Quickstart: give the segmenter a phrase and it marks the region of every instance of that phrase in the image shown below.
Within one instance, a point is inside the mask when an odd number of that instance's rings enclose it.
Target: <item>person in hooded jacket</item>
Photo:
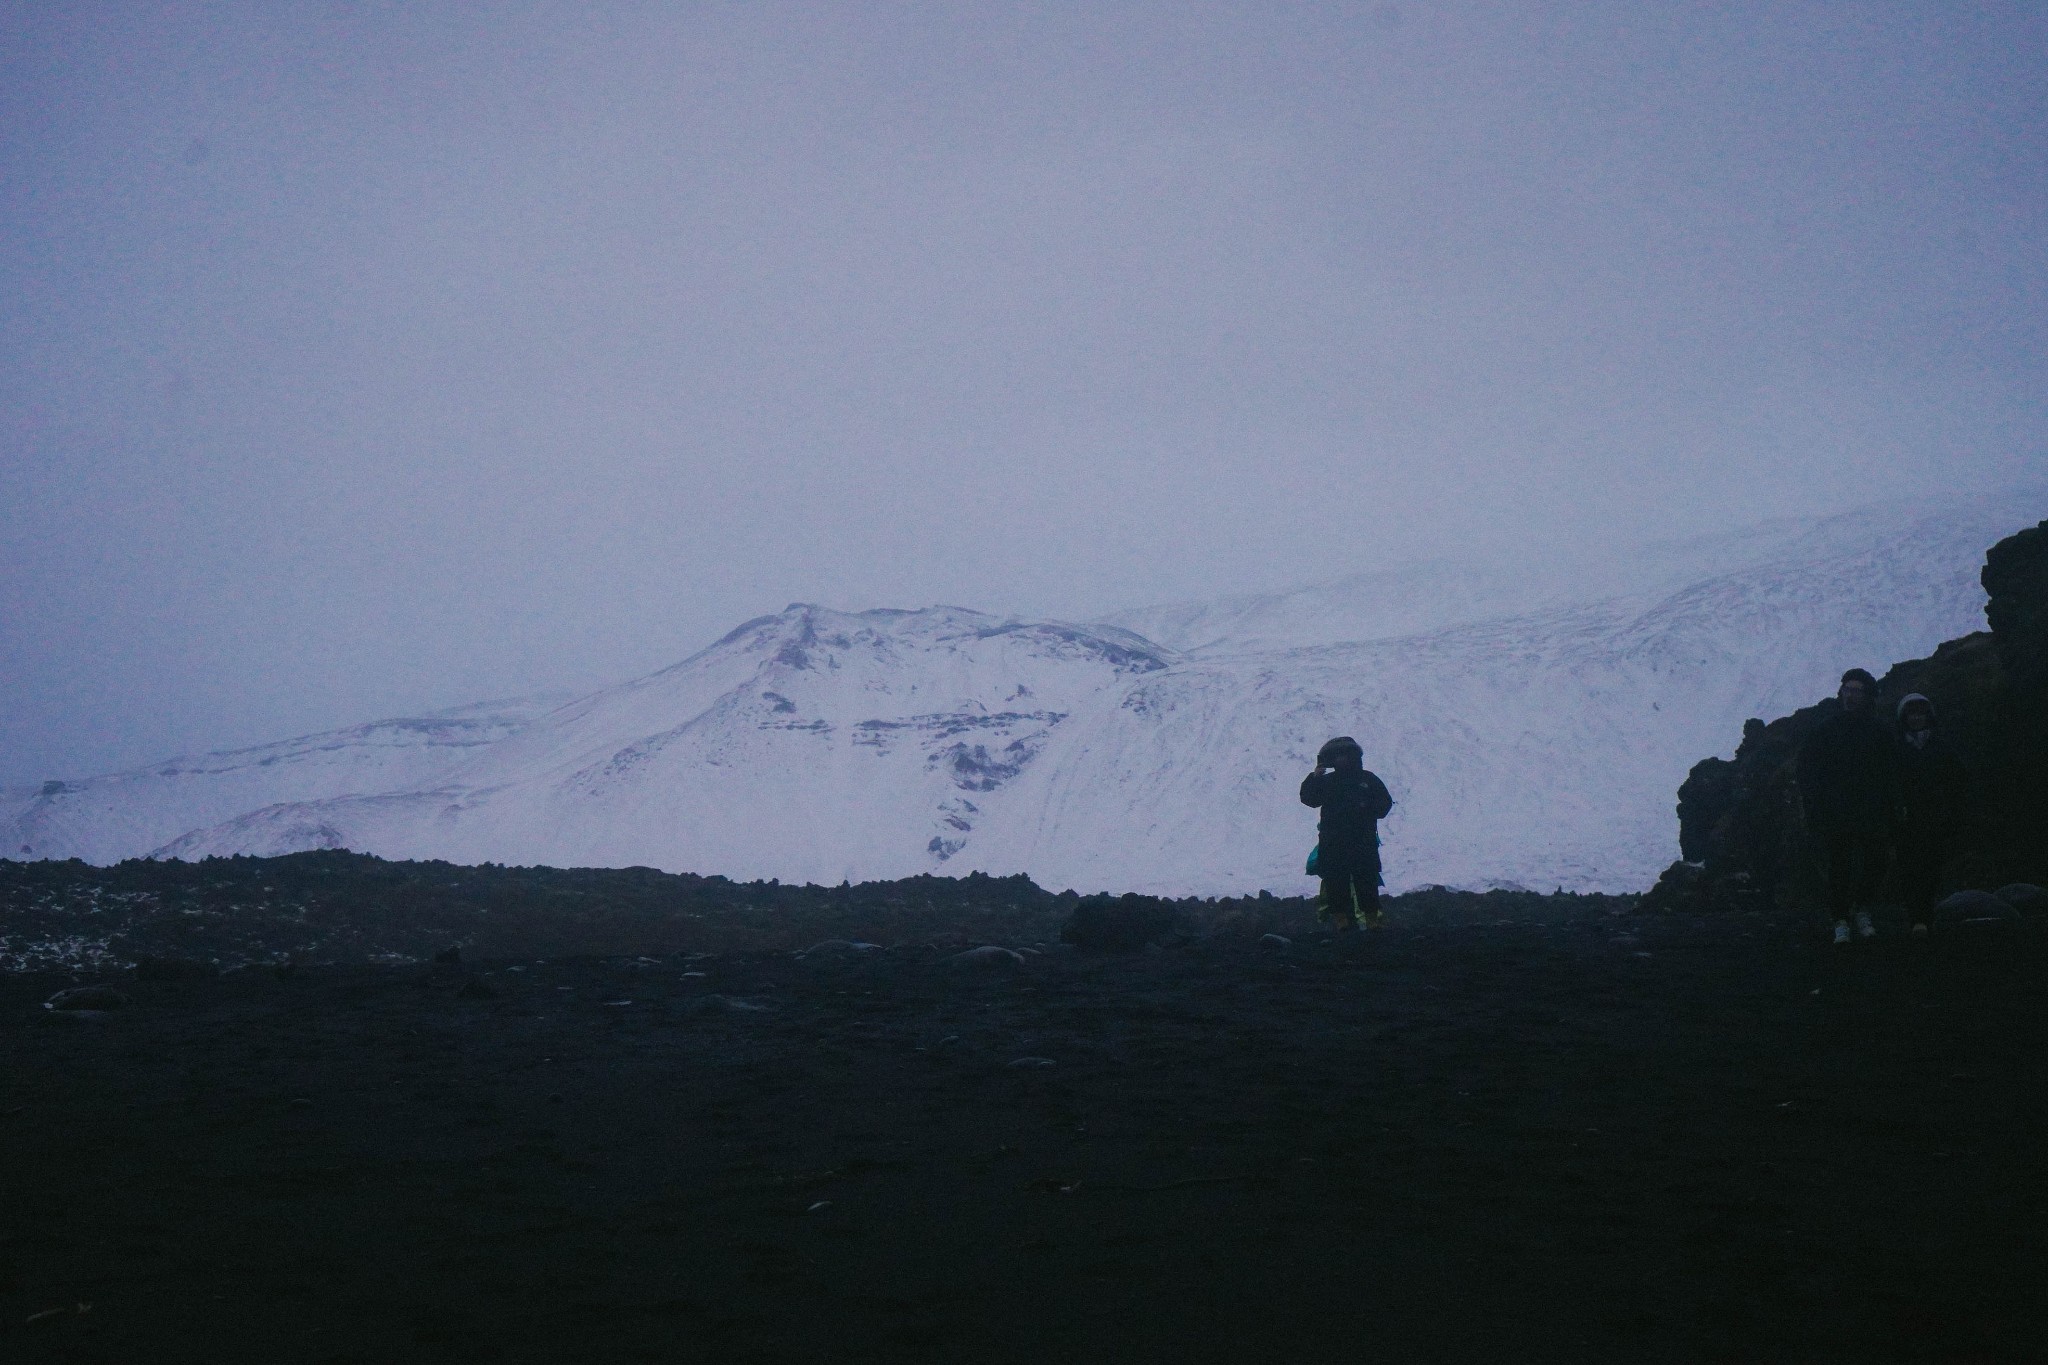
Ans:
[[[1865,669],[1853,668],[1842,675],[1837,696],[1838,705],[1809,735],[1796,757],[1796,777],[1807,829],[1818,849],[1835,944],[1849,944],[1852,918],[1857,935],[1868,939],[1877,933],[1870,912],[1889,862],[1891,836],[1898,806],[1899,743],[1875,714],[1876,681]]]
[[[1913,692],[1900,700],[1895,715],[1899,736],[1900,807],[1895,839],[1899,890],[1908,909],[1914,937],[1928,935],[1941,873],[1963,824],[1968,781],[1966,768],[1937,734],[1935,707],[1926,696]]]
[[[1321,879],[1320,912],[1341,930],[1357,929],[1361,922],[1376,928],[1383,922],[1377,893],[1382,882],[1377,822],[1389,813],[1394,801],[1380,777],[1364,768],[1362,747],[1350,736],[1341,736],[1324,743],[1317,756],[1316,768],[1301,784],[1300,801],[1320,812],[1315,870]]]

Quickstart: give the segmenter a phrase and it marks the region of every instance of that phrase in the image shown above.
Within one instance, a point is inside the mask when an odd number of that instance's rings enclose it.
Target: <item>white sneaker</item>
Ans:
[[[1858,911],[1855,918],[1856,931],[1859,936],[1865,938],[1870,938],[1875,936],[1877,932],[1868,911]]]
[[[1837,920],[1834,925],[1833,936],[1833,944],[1838,945],[1847,945],[1851,940],[1850,924],[1845,920]]]

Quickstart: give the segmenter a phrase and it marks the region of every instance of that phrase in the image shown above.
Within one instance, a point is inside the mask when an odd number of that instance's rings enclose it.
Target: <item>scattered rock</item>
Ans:
[[[1292,946],[1292,939],[1277,933],[1269,932],[1262,935],[1258,942],[1261,947],[1269,949],[1285,949]]]
[[[738,1013],[749,1013],[768,1012],[773,1008],[768,1005],[740,998],[714,994],[693,1003],[696,1008]]]
[[[458,998],[469,999],[496,999],[499,995],[499,991],[479,978],[472,975],[456,993]]]
[[[816,955],[852,955],[881,950],[881,945],[863,941],[852,941],[840,939],[828,939],[815,944],[799,953],[800,958]]]
[[[948,956],[941,961],[950,967],[987,970],[1009,970],[1021,967],[1025,960],[1022,955],[1009,949],[997,946],[981,946]]]
[[[1978,890],[1962,890],[1949,895],[1935,906],[1935,915],[1940,922],[1950,924],[1986,924],[2017,920],[2019,912],[2008,902],[1990,893]]]
[[[436,953],[433,960],[437,965],[448,966],[460,965],[462,959],[460,945],[453,945]]]
[[[140,982],[167,982],[212,979],[220,974],[218,966],[211,961],[173,957],[144,956],[137,960],[134,971],[135,979]]]
[[[1106,895],[1083,897],[1061,929],[1060,939],[1077,947],[1100,951],[1138,951],[1174,932],[1177,918],[1173,906],[1156,898],[1129,893],[1117,898]]]
[[[106,986],[84,986],[59,991],[45,1002],[44,1009],[55,1011],[107,1011],[121,1008],[127,1005],[129,999],[122,992]]]
[[[1712,887],[1704,862],[1681,860],[1668,865],[1642,903],[1645,910],[1672,910],[1696,913],[1706,908],[1711,898]],[[1702,761],[1681,789],[1680,811],[1687,811],[1688,790],[1698,782],[1701,770],[1719,767],[1732,770],[1733,765],[1717,758]],[[1682,840],[1695,838],[1691,824],[1681,821]]]
[[[2048,914],[2048,891],[2039,886],[2027,883],[2014,883],[1997,889],[1996,897],[2024,916]]]
[[[1012,1069],[1031,1069],[1051,1067],[1056,1065],[1055,1059],[1039,1056],[1023,1056],[1010,1061],[1007,1066]]]

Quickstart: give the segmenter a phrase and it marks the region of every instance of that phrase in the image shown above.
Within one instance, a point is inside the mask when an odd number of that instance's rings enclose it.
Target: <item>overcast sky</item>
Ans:
[[[2025,3],[891,4],[0,4],[0,782],[64,777],[492,696],[603,685],[676,661],[744,619],[801,599],[849,608],[940,603],[1076,618],[1135,603],[1267,588],[1441,552],[1524,555],[2032,477],[2043,469],[2048,291],[2048,7]]]

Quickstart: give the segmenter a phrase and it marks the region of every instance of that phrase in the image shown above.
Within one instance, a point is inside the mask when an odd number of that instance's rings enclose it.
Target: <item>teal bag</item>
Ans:
[[[1320,856],[1320,843],[1311,850],[1307,858],[1305,870],[1306,875],[1313,876],[1318,876]]]

